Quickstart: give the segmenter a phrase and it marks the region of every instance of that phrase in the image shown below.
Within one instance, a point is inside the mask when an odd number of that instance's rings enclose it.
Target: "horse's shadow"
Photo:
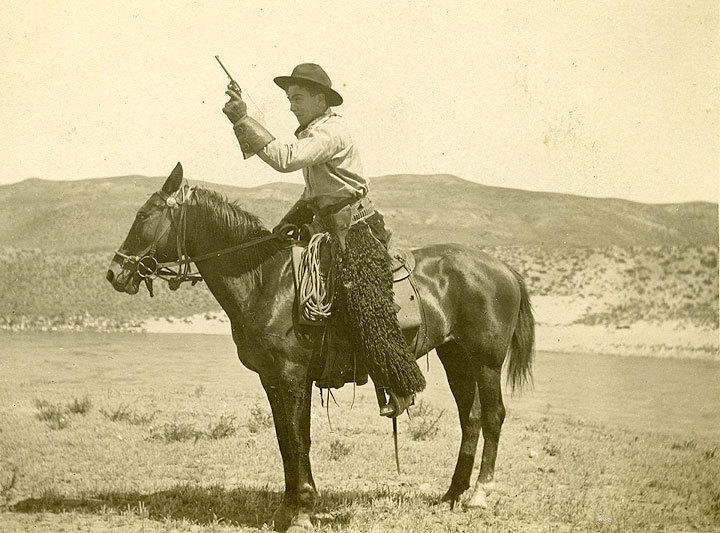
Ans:
[[[50,512],[74,512],[97,514],[112,511],[123,513],[129,511],[154,520],[184,520],[201,525],[223,524],[259,528],[271,523],[272,515],[282,501],[282,492],[266,488],[242,487],[229,490],[219,486],[206,487],[184,485],[149,494],[137,492],[111,492],[95,493],[78,498],[73,498],[49,491],[39,497],[22,500],[11,506],[10,511],[25,513]],[[372,506],[373,501],[380,499],[402,500],[407,496],[383,488],[370,491],[326,491],[319,496],[315,509],[314,523],[338,527],[348,525],[353,515],[353,504]],[[412,495],[415,503],[431,505],[437,503],[437,499],[424,495]]]

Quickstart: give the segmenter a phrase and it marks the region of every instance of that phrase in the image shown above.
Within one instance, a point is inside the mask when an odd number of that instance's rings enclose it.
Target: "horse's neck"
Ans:
[[[247,270],[241,267],[238,258],[243,254],[252,254],[257,252],[250,246],[248,249],[201,261],[196,265],[208,288],[226,312],[234,326],[246,327],[254,319],[266,296],[268,284],[277,283],[284,262],[282,257],[274,257],[262,262],[257,268]],[[250,239],[239,236],[233,241],[227,241],[217,236],[224,235],[223,231],[216,231],[211,227],[199,228],[196,223],[196,208],[188,210],[187,226],[188,230],[186,243],[188,256],[194,257],[230,248]]]

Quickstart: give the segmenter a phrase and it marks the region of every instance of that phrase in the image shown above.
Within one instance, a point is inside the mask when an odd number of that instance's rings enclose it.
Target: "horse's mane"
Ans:
[[[229,247],[256,238],[268,235],[269,231],[262,223],[259,217],[243,209],[237,201],[229,201],[224,195],[212,190],[201,188],[194,188],[195,201],[198,208],[193,230],[188,225],[188,231],[196,231],[196,237],[203,236],[221,246]],[[258,244],[237,252],[228,254],[234,264],[245,272],[257,270],[263,263],[282,249],[287,247],[285,241],[272,239]]]

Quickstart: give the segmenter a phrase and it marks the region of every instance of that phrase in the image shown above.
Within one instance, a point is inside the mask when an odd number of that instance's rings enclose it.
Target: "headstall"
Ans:
[[[123,269],[133,269],[144,282],[151,297],[153,296],[153,279],[158,278],[167,281],[170,289],[174,291],[178,289],[183,282],[190,282],[193,286],[203,279],[200,273],[192,268],[192,263],[217,257],[271,240],[279,238],[273,234],[266,235],[217,251],[191,257],[186,252],[187,207],[193,198],[194,188],[186,183],[173,194],[169,194],[161,190],[154,193],[166,204],[163,212],[164,216],[159,219],[155,229],[153,242],[137,255],[128,255],[119,251],[115,252],[114,259],[122,265]],[[174,227],[176,238],[177,261],[159,262],[155,256],[158,243]]]

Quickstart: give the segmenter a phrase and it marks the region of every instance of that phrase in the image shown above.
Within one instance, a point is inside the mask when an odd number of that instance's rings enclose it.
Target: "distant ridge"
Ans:
[[[603,247],[607,246],[718,245],[718,204],[706,202],[667,204],[647,204],[612,198],[592,198],[560,193],[537,192],[481,185],[450,175],[391,175],[371,179],[371,196],[393,231],[396,242],[409,245],[419,245],[432,242],[458,242],[476,246],[521,245]],[[117,248],[125,236],[136,211],[152,192],[162,185],[164,177],[125,176],[74,181],[50,181],[34,178],[0,187],[0,212],[4,221],[0,226],[0,246],[75,252],[111,250]],[[260,216],[270,226],[281,217],[302,191],[302,185],[279,182],[250,188],[244,188],[189,180],[194,184],[216,190],[233,199],[238,199],[246,209]]]

